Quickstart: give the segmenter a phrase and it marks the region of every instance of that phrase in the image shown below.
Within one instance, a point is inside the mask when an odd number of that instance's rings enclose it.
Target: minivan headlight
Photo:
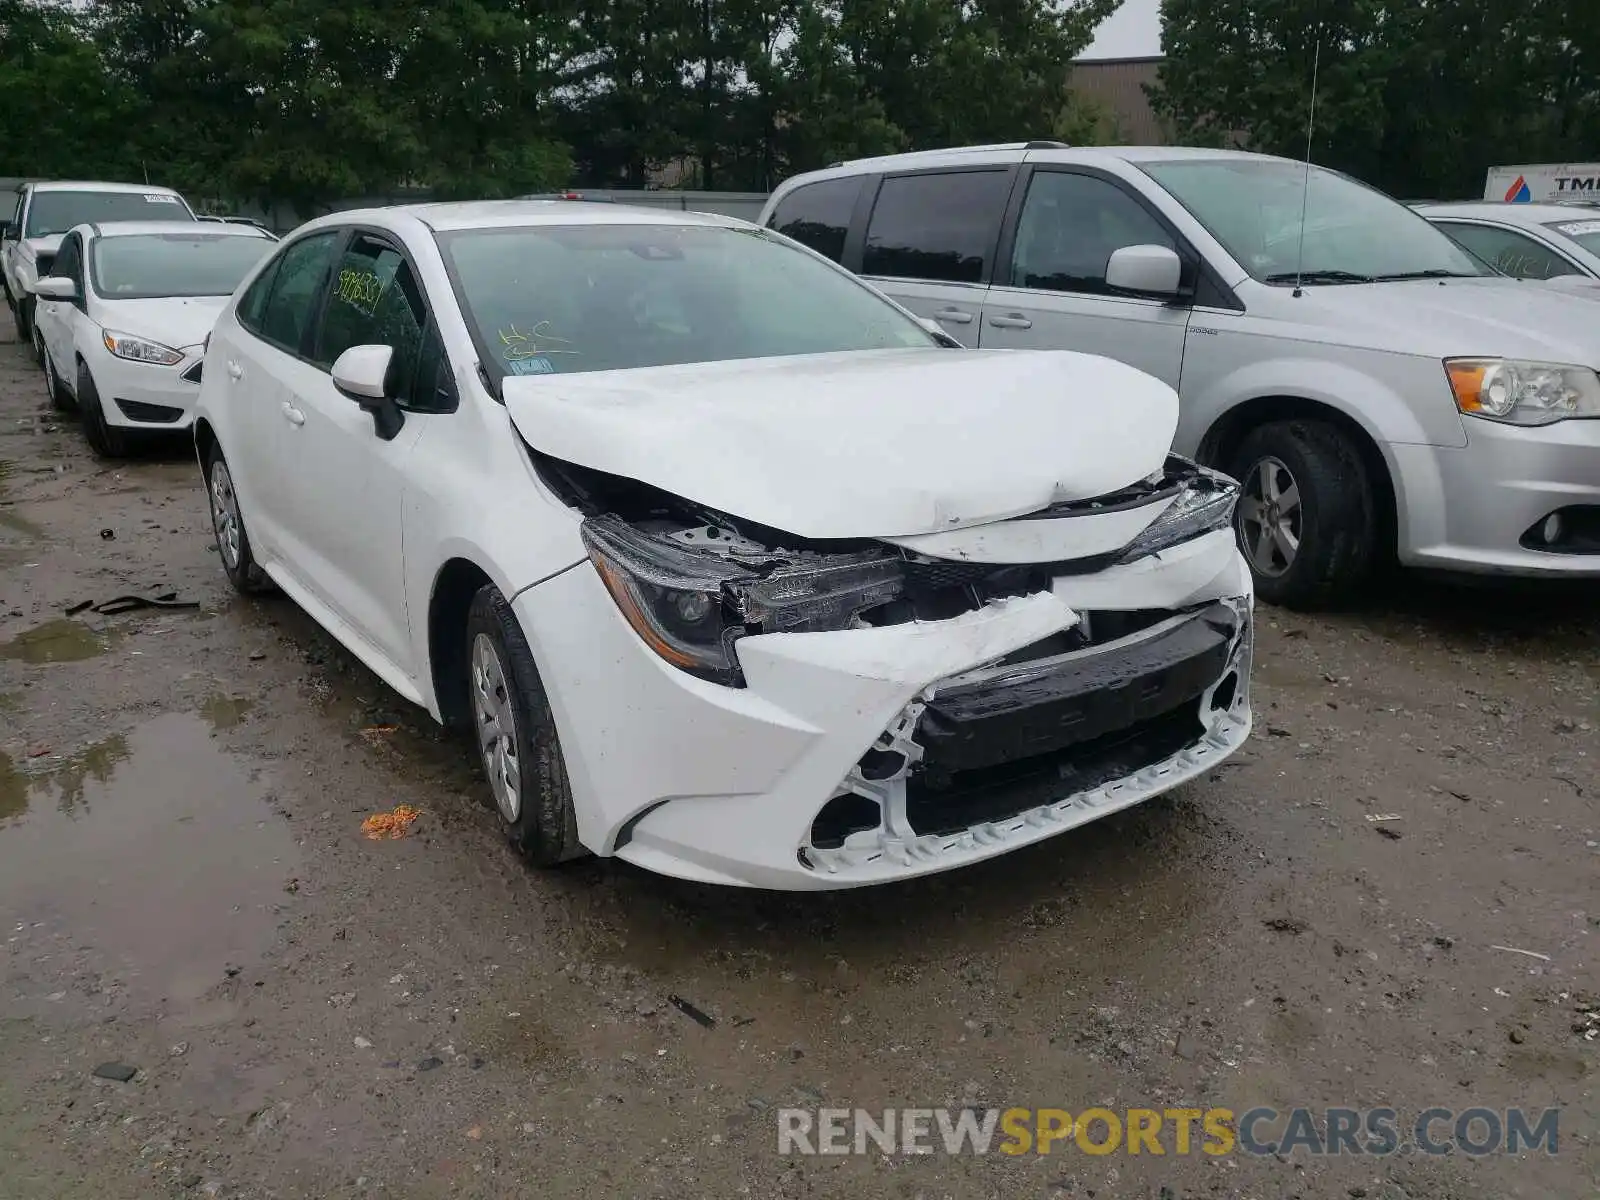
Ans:
[[[1444,365],[1460,413],[1520,426],[1540,426],[1571,418],[1600,417],[1600,376],[1591,368],[1559,364],[1492,358],[1446,360]]]

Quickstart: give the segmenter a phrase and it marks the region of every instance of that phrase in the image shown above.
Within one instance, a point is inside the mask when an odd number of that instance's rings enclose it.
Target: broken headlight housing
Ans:
[[[1160,516],[1123,549],[1118,561],[1127,562],[1146,557],[1204,534],[1229,527],[1239,495],[1239,485],[1229,476],[1189,462],[1195,475]]]
[[[615,517],[588,518],[580,530],[591,561],[629,625],[658,656],[687,673],[728,687],[745,685],[733,643],[751,633],[812,632],[845,629],[858,613],[895,599],[904,590],[903,569],[899,558],[872,553],[829,555],[812,553],[745,555],[737,560],[688,548],[639,530]]]

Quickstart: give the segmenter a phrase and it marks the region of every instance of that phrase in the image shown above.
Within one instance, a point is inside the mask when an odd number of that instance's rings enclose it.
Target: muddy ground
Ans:
[[[110,467],[91,458],[73,419],[53,414],[22,346],[0,347],[0,1198],[165,1197],[1152,1197],[1579,1197],[1596,1189],[1600,992],[1600,588],[1477,591],[1404,579],[1358,613],[1318,619],[1262,609],[1256,735],[1230,767],[1175,795],[983,867],[905,886],[801,898],[710,890],[595,861],[547,874],[526,870],[499,841],[470,752],[399,701],[283,598],[238,599],[217,565],[197,471],[180,444]],[[1402,1110],[1563,1106],[1558,1155],[1350,1158],[1141,1155],[779,1157],[777,1107],[971,1105],[1064,1107],[1390,1106]],[[78,603],[171,592],[199,609],[65,616]],[[406,840],[367,841],[362,818],[405,802],[424,811]],[[92,1074],[106,1063],[137,1068],[125,1083]],[[707,1029],[668,999],[682,997],[715,1022]]]

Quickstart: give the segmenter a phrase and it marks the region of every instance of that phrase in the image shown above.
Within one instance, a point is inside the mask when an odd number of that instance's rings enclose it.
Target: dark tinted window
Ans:
[[[259,330],[261,336],[296,354],[300,352],[330,267],[338,235],[330,231],[305,238],[290,245],[281,256],[267,301],[262,312]]]
[[[1117,185],[1096,177],[1062,172],[1035,172],[1019,217],[1009,277],[1012,286],[1090,293],[1106,293],[1105,273],[1110,254],[1124,246],[1159,245],[1176,250],[1173,239],[1153,216]]]
[[[770,227],[836,261],[841,259],[850,221],[862,185],[862,176],[822,181],[797,188],[780,202],[768,222]]]
[[[893,177],[883,180],[868,226],[863,267],[865,275],[961,282],[981,282],[1008,196],[1010,174],[1004,171],[970,171]]]
[[[359,235],[340,256],[329,289],[317,351],[313,357],[322,365],[329,366],[346,350],[355,345],[388,345],[394,352],[389,378],[391,396],[408,397],[414,382],[426,311],[422,295],[408,264],[396,248],[371,236]]]
[[[1580,272],[1562,257],[1530,236],[1506,229],[1480,225],[1438,222],[1439,226],[1456,241],[1481,259],[1513,278],[1543,280]]]
[[[194,215],[178,197],[157,193],[73,191],[47,191],[35,192],[27,217],[26,237],[36,237],[65,232],[78,224],[117,221],[195,221]]]
[[[239,301],[236,313],[238,321],[246,328],[258,334],[266,300],[270,293],[281,258],[281,255],[266,266],[249,287]]]
[[[451,412],[457,407],[457,394],[448,358],[444,351],[436,323],[430,321],[424,331],[417,361],[414,380],[408,394],[401,394],[400,399],[404,407],[423,412]]]
[[[81,241],[77,235],[72,235],[64,239],[50,269],[51,275],[70,279],[77,285],[79,298],[83,297],[83,281]]]

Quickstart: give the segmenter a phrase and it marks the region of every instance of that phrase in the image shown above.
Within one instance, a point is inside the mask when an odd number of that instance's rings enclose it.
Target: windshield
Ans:
[[[851,276],[762,230],[630,223],[478,229],[441,233],[437,238],[456,283],[458,296],[494,376],[587,372],[736,359],[939,345],[932,333]]]
[[[1200,159],[1140,163],[1142,169],[1170,192],[1256,280],[1289,285],[1302,270],[1307,283],[1345,283],[1384,279],[1487,275],[1493,273],[1418,214],[1387,196],[1330,170],[1304,165],[1286,161],[1242,159]],[[1301,252],[1302,203],[1304,207],[1304,246]]]
[[[91,276],[96,293],[108,299],[136,299],[165,297],[230,296],[247,273],[273,248],[273,241],[265,237],[194,233],[148,234],[103,237],[93,241]]]
[[[1590,219],[1578,221],[1571,220],[1547,224],[1546,226],[1576,243],[1591,253],[1600,255],[1600,220]]]
[[[153,193],[73,191],[35,191],[29,206],[24,237],[40,237],[64,233],[79,224],[94,222],[129,221],[195,221],[194,216],[177,196]]]

